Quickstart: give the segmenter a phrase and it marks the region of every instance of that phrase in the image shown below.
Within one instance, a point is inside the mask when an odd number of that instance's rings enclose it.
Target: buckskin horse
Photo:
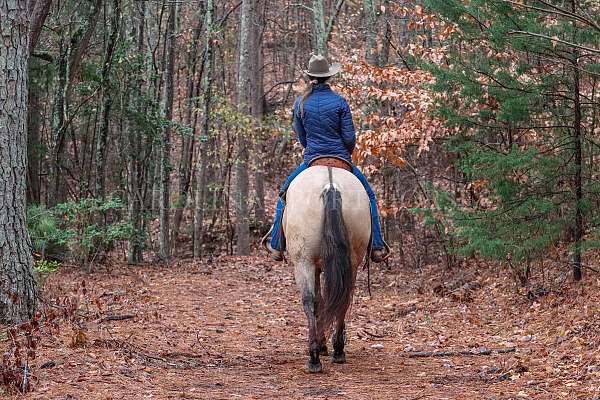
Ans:
[[[294,265],[295,280],[302,296],[303,308],[308,321],[309,360],[307,364],[308,371],[313,373],[322,371],[320,356],[328,354],[325,336],[333,323],[332,344],[333,348],[332,363],[343,363],[347,360],[344,349],[345,341],[345,316],[352,300],[357,268],[366,255],[371,233],[369,199],[360,181],[346,169],[320,165],[308,168],[295,178],[286,193],[286,206],[282,221],[289,261]]]

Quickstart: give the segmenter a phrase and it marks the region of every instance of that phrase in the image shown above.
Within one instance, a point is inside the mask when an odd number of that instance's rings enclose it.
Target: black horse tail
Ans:
[[[341,193],[331,185],[324,193],[324,220],[321,247],[321,259],[323,263],[323,270],[325,286],[323,311],[319,317],[320,324],[326,330],[337,316],[345,314],[350,304],[354,282],[352,268],[349,237],[342,213],[342,200]]]

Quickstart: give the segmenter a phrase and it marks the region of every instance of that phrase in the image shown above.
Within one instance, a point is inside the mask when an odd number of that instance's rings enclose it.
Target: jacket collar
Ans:
[[[326,83],[322,83],[320,84],[314,85],[313,90],[313,92],[327,91],[331,91],[330,85]]]

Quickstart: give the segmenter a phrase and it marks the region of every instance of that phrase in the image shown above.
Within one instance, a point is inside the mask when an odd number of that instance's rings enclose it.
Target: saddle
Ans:
[[[310,162],[309,167],[316,166],[324,166],[329,167],[340,168],[352,173],[352,165],[346,161],[339,158],[333,157],[321,157],[315,159]]]

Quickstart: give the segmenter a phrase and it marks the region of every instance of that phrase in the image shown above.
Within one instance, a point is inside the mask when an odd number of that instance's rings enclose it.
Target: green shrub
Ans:
[[[116,242],[130,239],[135,233],[130,224],[120,220],[120,213],[124,206],[121,200],[117,198],[111,198],[103,201],[98,199],[88,198],[75,202],[69,202],[60,204],[50,209],[38,205],[30,207],[28,211],[28,227],[35,251],[42,260],[53,259],[63,260],[68,257],[77,262],[87,262],[93,259],[100,253],[109,251],[114,248]]]
[[[60,266],[60,262],[54,261],[44,259],[40,259],[35,261],[35,271],[40,274],[44,274],[46,275],[57,271]]]
[[[63,259],[66,247],[71,237],[70,232],[64,230],[59,220],[52,209],[49,209],[42,205],[33,205],[28,208],[27,215],[27,222],[29,234],[32,242],[34,253],[43,259]]]

